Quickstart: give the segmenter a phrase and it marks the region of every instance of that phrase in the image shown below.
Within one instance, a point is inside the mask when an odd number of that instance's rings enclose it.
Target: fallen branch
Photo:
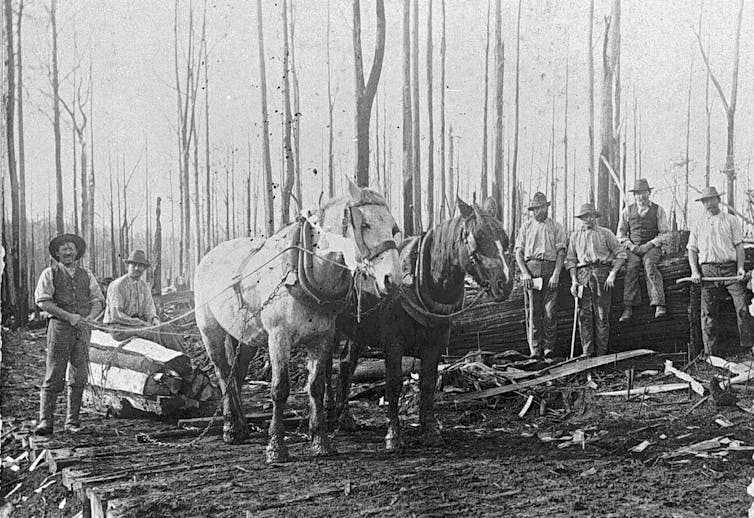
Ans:
[[[692,390],[702,396],[706,395],[705,394],[705,390],[702,384],[695,380],[692,376],[673,367],[672,361],[666,359],[665,364],[665,374],[672,374],[680,379],[688,382]]]
[[[594,394],[597,396],[626,396],[631,397],[637,395],[644,395],[688,389],[689,385],[688,383],[677,383],[673,384],[668,384],[647,386],[633,389],[629,391],[623,390],[601,392]]]

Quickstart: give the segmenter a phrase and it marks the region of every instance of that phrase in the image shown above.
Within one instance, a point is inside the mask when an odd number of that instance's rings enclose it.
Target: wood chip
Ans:
[[[533,395],[529,395],[525,404],[521,410],[518,414],[518,418],[523,418],[529,410],[534,400],[534,396]]]
[[[647,447],[651,445],[650,441],[645,440],[643,441],[637,445],[629,449],[629,451],[636,453],[640,453],[644,451]]]

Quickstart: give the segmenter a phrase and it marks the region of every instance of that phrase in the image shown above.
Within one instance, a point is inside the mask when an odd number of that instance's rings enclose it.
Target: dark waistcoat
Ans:
[[[57,264],[52,267],[54,291],[53,300],[56,305],[68,312],[77,314],[85,317],[89,314],[91,307],[90,280],[88,274],[81,268],[76,267],[74,277],[70,276],[62,264]]]
[[[658,214],[658,206],[654,203],[650,202],[649,208],[644,215],[640,215],[638,205],[634,204],[629,206],[629,238],[632,243],[636,245],[643,245],[656,237],[659,233],[657,212]]]

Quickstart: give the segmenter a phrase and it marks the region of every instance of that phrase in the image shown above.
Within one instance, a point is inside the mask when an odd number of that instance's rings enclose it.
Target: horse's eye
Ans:
[[[364,222],[361,224],[361,228],[363,229],[367,229],[371,228],[370,224],[366,222]]]

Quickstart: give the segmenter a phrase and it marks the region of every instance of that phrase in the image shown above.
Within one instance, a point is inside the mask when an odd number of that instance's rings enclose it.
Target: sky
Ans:
[[[170,176],[177,194],[176,100],[173,49],[173,2],[66,0],[58,7],[59,55],[63,96],[70,100],[73,88],[74,40],[81,64],[79,75],[92,63],[93,85],[94,164],[97,171],[96,221],[108,216],[108,167],[137,171],[129,185],[129,207],[137,228],[145,228],[145,183],[149,182],[150,197],[163,196],[163,228],[170,228]],[[675,165],[685,155],[688,90],[691,76],[691,184],[702,187],[705,161],[705,70],[692,28],[698,25],[700,0],[622,1],[622,54],[623,128],[627,133],[627,177],[633,180],[633,104],[636,97],[640,123],[643,174],[656,189],[654,199],[670,209],[674,173],[682,183],[683,170]],[[519,176],[528,195],[543,188],[552,128],[553,99],[555,112],[556,164],[562,177],[565,85],[568,74],[568,171],[577,171],[576,204],[586,200],[588,147],[587,46],[588,0],[524,0],[521,19]],[[259,170],[261,147],[256,2],[225,0],[208,3],[210,145],[212,166],[223,183],[226,167],[234,173],[239,212],[249,163],[255,179]],[[447,0],[446,125],[452,125],[461,175],[460,192],[468,201],[478,187],[481,167],[486,0]],[[295,53],[301,92],[301,157],[305,207],[317,207],[327,162],[327,0],[294,2]],[[50,62],[50,28],[45,9],[48,1],[26,0],[23,35],[26,162],[32,218],[54,208],[54,145],[47,68]],[[353,170],[353,63],[351,1],[330,0],[331,79],[335,95],[334,145],[337,189]],[[379,110],[372,113],[386,131],[393,182],[393,212],[400,220],[402,3],[386,0],[387,43],[378,96]],[[736,129],[736,152],[740,190],[752,183],[750,165],[754,143],[754,4],[744,3]],[[263,1],[264,32],[274,178],[279,178],[281,163],[280,127],[282,55],[280,2]],[[711,64],[727,97],[730,93],[736,0],[716,0],[703,5],[702,39],[710,46]],[[504,120],[506,143],[513,138],[517,1],[502,1],[502,29],[505,47]],[[723,191],[726,130],[725,116],[717,93],[710,83],[712,183]],[[421,114],[424,179],[427,153],[426,42],[429,0],[419,0]],[[612,1],[595,0],[594,33],[596,136],[599,131],[602,37]],[[439,165],[440,0],[433,1],[435,165]],[[371,66],[375,28],[372,0],[362,2],[362,32],[366,74]],[[63,180],[70,186],[73,161],[69,118],[63,114]],[[180,41],[185,42],[189,2],[179,1]],[[494,83],[490,84],[489,128],[494,128]],[[66,219],[72,219],[72,189],[65,188]],[[199,135],[204,135],[204,95],[199,96]],[[690,221],[701,213],[701,205],[690,202]],[[200,17],[202,2],[194,0],[195,14]],[[555,218],[563,218],[561,201]]]

